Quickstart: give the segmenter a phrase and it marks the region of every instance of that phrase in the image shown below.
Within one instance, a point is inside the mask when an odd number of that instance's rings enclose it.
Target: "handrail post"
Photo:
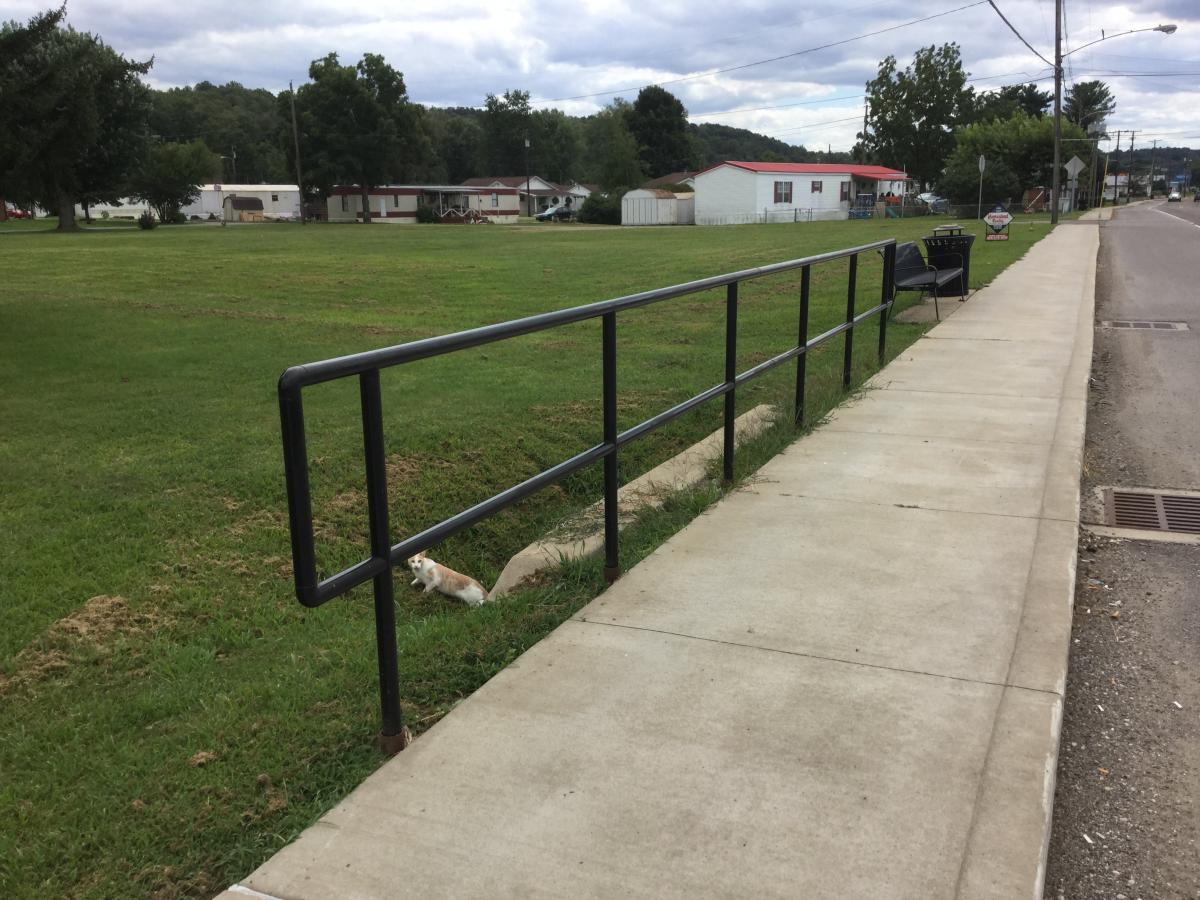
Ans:
[[[846,320],[848,327],[845,334],[842,383],[844,389],[848,389],[851,383],[852,374],[854,318],[858,255],[850,256],[849,263]]]
[[[393,573],[390,556],[388,492],[383,434],[382,407],[379,370],[375,369],[360,374],[360,387],[371,550],[372,556],[386,562],[386,568],[373,579],[382,726],[378,741],[385,752],[394,753],[404,748],[409,740],[401,714],[395,621]]]
[[[614,582],[620,575],[619,556],[618,488],[617,431],[616,317],[616,312],[607,312],[602,317],[603,434],[603,442],[610,448],[604,459],[604,490],[605,578],[608,583]]]
[[[878,363],[882,368],[886,357],[886,330],[894,295],[893,284],[896,246],[894,242],[884,249],[882,278],[881,297],[880,303],[884,306],[880,313],[880,319],[878,345]]]
[[[284,463],[289,515],[289,529],[293,561],[294,581],[297,597],[305,606],[316,606],[317,579],[307,452],[302,397],[300,388],[280,389],[279,399],[284,450]]]
[[[727,285],[726,313],[725,382],[729,389],[724,399],[723,479],[727,485],[734,480],[735,445],[735,419],[736,413],[735,392],[737,341],[738,282]]]
[[[810,300],[810,266],[804,265],[801,271],[801,295],[797,346],[802,348],[806,347],[808,340],[809,306]],[[795,404],[795,424],[803,425],[804,413],[807,351],[806,350],[797,357]]]

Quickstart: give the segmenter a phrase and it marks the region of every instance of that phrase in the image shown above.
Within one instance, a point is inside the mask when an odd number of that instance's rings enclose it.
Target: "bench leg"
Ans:
[[[939,296],[936,282],[933,286],[933,293],[935,304],[935,317],[936,321],[940,322],[940,311],[938,305]]]

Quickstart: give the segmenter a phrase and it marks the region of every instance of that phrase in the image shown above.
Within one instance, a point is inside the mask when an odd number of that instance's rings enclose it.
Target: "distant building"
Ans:
[[[195,216],[205,220],[210,217],[221,218],[224,213],[227,198],[233,197],[258,199],[262,203],[261,214],[264,219],[271,220],[299,219],[301,203],[299,186],[294,184],[206,184],[200,186],[200,197],[180,210],[188,218]]]
[[[574,182],[567,184],[559,184],[537,176],[490,176],[465,179],[464,185],[470,187],[512,188],[518,191],[520,215],[531,216],[557,206],[564,206],[578,210],[586,199],[597,188]]]
[[[695,222],[700,225],[847,219],[857,199],[868,198],[870,203],[888,195],[904,197],[910,177],[902,171],[874,165],[724,161],[695,175]]]
[[[1104,192],[1104,198],[1106,202],[1113,202],[1119,197],[1124,198],[1128,198],[1130,190],[1129,177],[1128,173],[1113,173],[1106,177]]]
[[[395,224],[415,224],[418,219],[418,207],[427,207],[437,220],[454,223],[480,221],[507,224],[515,223],[518,216],[518,192],[512,187],[474,187],[459,185],[385,185],[371,188],[367,199],[373,220]],[[329,222],[353,222],[363,220],[363,202],[361,189],[355,185],[333,187],[327,199],[328,218]]]
[[[621,202],[621,224],[627,226],[652,225],[673,225],[694,224],[694,193],[673,193],[666,190],[646,188],[640,188],[624,193]]]
[[[690,188],[694,187],[695,176],[699,173],[695,171],[678,171],[650,180],[641,186],[647,189],[668,189],[676,185],[686,186]]]

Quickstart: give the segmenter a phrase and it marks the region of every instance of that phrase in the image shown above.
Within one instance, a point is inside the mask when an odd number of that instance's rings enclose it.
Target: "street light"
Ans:
[[[1174,24],[1163,24],[1151,27],[1134,29],[1112,35],[1104,35],[1099,39],[1081,45],[1066,53],[1062,53],[1062,14],[1063,0],[1056,0],[1055,62],[1054,66],[1055,84],[1054,109],[1054,164],[1052,180],[1052,199],[1051,224],[1057,224],[1059,219],[1061,180],[1061,118],[1063,65],[1062,60],[1066,57],[1085,48],[1109,39],[1135,33],[1150,31],[1160,32],[1169,35],[1177,31],[1178,26]]]

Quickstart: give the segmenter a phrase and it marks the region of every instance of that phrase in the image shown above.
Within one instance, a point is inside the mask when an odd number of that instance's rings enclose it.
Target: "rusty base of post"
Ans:
[[[621,572],[619,567],[612,567],[606,565],[604,569],[604,577],[607,584],[611,584],[619,579]]]
[[[402,726],[400,733],[391,735],[380,733],[377,737],[377,745],[385,755],[394,756],[408,746],[412,741],[412,735],[407,726]]]

